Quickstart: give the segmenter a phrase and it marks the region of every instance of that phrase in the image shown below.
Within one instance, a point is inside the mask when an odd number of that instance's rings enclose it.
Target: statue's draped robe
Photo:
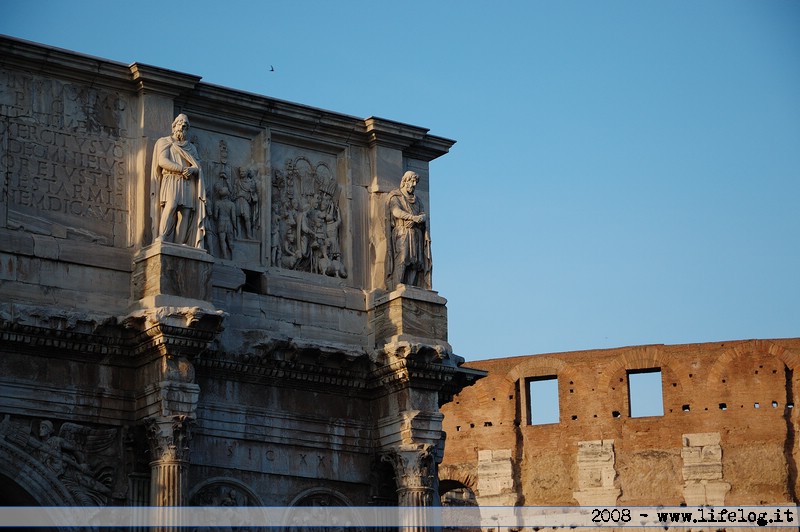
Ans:
[[[387,210],[390,230],[388,237],[387,276],[392,288],[400,283],[406,283],[407,276],[406,272],[413,269],[416,273],[415,278],[411,284],[422,288],[431,289],[431,264],[430,239],[427,222],[419,223],[413,222],[411,218],[425,212],[423,202],[416,196],[412,199],[403,194],[400,190],[395,190],[389,194]]]
[[[161,236],[161,226],[162,206],[172,201],[179,205],[192,209],[192,218],[193,226],[189,231],[185,244],[204,249],[206,209],[206,189],[204,176],[196,149],[189,141],[177,141],[170,137],[162,137],[156,143],[153,156],[151,176],[151,204],[152,228],[154,239]],[[187,179],[178,175],[185,166],[197,167],[197,176]]]

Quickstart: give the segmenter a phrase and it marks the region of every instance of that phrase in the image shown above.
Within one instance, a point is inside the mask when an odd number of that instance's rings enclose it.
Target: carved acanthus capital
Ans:
[[[382,456],[382,460],[391,463],[394,469],[399,490],[418,489],[425,490],[434,488],[436,473],[435,450],[433,444],[414,444],[410,445],[404,445],[391,449]]]
[[[188,461],[190,449],[189,445],[192,437],[192,430],[195,424],[195,420],[185,415],[177,415],[170,418],[150,418],[145,420],[145,424],[153,462],[160,461]]]

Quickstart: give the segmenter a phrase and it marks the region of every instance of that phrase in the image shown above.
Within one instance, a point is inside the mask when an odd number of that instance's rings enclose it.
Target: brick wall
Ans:
[[[497,497],[500,493],[482,493],[500,486],[506,498],[527,505],[599,504],[598,500],[620,505],[771,504],[795,502],[797,490],[797,398],[800,382],[800,339],[742,341],[669,346],[657,345],[528,356],[473,362],[466,365],[488,371],[488,376],[459,394],[442,408],[447,441],[440,477],[459,480],[476,493],[478,500]],[[663,415],[631,417],[628,375],[643,370],[660,370]],[[533,378],[555,376],[558,380],[559,423],[531,425],[528,413],[528,381]],[[509,482],[483,482],[479,474],[487,469],[478,458],[490,456],[485,451],[502,452],[497,456],[510,456],[510,463],[502,466],[513,475]]]

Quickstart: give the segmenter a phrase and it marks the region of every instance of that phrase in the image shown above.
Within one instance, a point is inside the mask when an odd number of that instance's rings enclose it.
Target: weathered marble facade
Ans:
[[[436,472],[444,444],[440,406],[484,372],[463,368],[447,341],[446,301],[423,283],[397,284],[390,281],[388,199],[407,170],[418,175],[415,193],[428,208],[428,161],[445,154],[454,142],[428,134],[428,130],[377,118],[361,119],[205,84],[198,77],[141,64],[125,65],[8,38],[0,38],[0,170],[3,176],[0,209],[0,499],[11,505],[431,505],[438,500]],[[171,124],[180,113],[187,117],[187,139],[170,141]],[[162,191],[189,185],[173,214]],[[157,223],[160,215],[175,216],[175,232]],[[417,211],[407,224],[424,223]]]

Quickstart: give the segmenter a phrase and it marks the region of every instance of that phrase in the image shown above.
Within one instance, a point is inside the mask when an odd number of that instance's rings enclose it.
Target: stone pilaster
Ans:
[[[578,442],[577,464],[578,468],[578,489],[572,494],[581,506],[615,506],[620,495],[621,491],[616,482],[617,474],[616,469],[614,440],[594,440]]]
[[[681,452],[681,456],[683,460],[684,498],[687,505],[694,506],[710,505],[720,506],[725,504],[725,498],[732,486],[723,479],[722,449],[720,433],[703,433],[683,434],[683,446]]]

